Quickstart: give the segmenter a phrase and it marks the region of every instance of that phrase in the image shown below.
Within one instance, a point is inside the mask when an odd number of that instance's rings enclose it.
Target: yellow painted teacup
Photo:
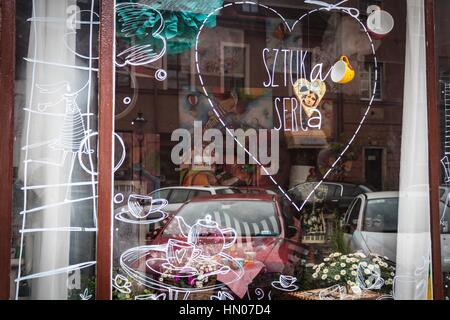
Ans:
[[[355,71],[353,67],[351,65],[349,60],[347,56],[343,55],[345,56],[341,56],[340,60],[334,64],[333,69],[331,73],[331,77],[332,81],[336,83],[345,84],[353,80],[355,76]]]

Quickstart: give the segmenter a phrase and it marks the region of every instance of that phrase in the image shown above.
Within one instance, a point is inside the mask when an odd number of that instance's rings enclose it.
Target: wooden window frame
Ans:
[[[97,284],[96,300],[111,300],[112,254],[112,227],[113,159],[114,103],[114,76],[115,72],[114,53],[115,8],[112,0],[100,0],[100,47],[99,91],[99,159],[98,210],[97,258],[96,276]],[[0,170],[3,180],[0,186],[0,251],[0,299],[5,300],[10,298],[10,269],[12,204],[13,196],[13,142],[14,122],[15,48],[16,0],[0,0],[2,5],[1,10],[2,14],[1,29],[9,32],[1,32],[0,93],[0,127],[4,129],[0,139],[1,150],[0,155]],[[431,217],[433,299],[444,300],[444,294],[441,263],[439,215],[439,177],[440,173],[439,160],[440,149],[439,140],[439,126],[437,98],[438,89],[436,71],[434,10],[434,0],[424,0],[425,8],[427,51],[427,77],[429,140],[430,205]]]

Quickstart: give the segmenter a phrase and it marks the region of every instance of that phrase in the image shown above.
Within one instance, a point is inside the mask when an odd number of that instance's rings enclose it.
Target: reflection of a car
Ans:
[[[271,282],[280,275],[293,275],[295,264],[305,258],[305,252],[300,245],[299,221],[291,214],[292,212],[279,196],[264,194],[235,194],[233,195],[220,195],[195,198],[183,205],[171,220],[163,228],[151,244],[163,244],[168,243],[170,239],[188,241],[185,235],[189,233],[185,226],[194,225],[209,215],[222,229],[232,229],[236,231],[236,240],[233,245],[224,252],[236,259],[247,259],[244,268],[258,266],[262,269],[254,274],[254,278],[249,287],[256,286],[265,290],[270,290]],[[213,245],[217,242],[216,235],[204,234],[201,238],[201,244],[209,243]]]
[[[262,194],[277,195],[277,193],[269,189],[262,188],[258,187],[249,186],[247,187],[233,187],[233,191],[234,190],[238,191],[235,193],[250,194]]]
[[[354,199],[345,216],[344,221],[345,237],[352,251],[361,250],[367,253],[374,253],[386,256],[392,261],[396,261],[397,242],[398,220],[399,192],[375,192],[360,195]],[[450,207],[440,200],[441,224],[441,245],[444,271],[450,271],[450,231],[448,228],[448,224],[450,216]]]
[[[178,186],[176,187],[171,187],[163,188],[156,190],[148,195],[154,199],[166,199],[169,203],[164,209],[165,212],[171,213],[175,212],[186,202],[196,197],[200,197],[207,196],[225,194],[233,194],[239,192],[233,188],[227,187],[214,187],[210,186],[200,187],[199,186],[185,187]]]
[[[370,188],[364,185],[358,184],[344,183],[324,182],[316,189],[314,197],[312,197],[307,201],[310,202],[314,198],[320,198],[324,203],[329,212],[336,209],[341,213],[345,213],[353,199],[363,193],[373,192]],[[316,188],[319,182],[306,182],[300,184],[289,190],[289,194],[291,195],[295,202],[301,205],[315,188]]]

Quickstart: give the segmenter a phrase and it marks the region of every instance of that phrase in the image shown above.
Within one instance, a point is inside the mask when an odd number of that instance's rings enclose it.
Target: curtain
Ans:
[[[428,284],[430,264],[431,243],[429,218],[430,214],[428,176],[428,136],[427,111],[426,60],[424,5],[424,0],[407,0],[407,15],[405,73],[403,116],[400,180],[399,218],[397,246],[397,270],[394,282],[394,298],[400,300],[411,299],[424,300],[428,298]]]
[[[78,9],[76,0],[30,0],[31,11],[28,57],[23,57],[26,61],[26,95],[25,104],[20,112],[23,117],[19,175],[23,188],[23,206],[22,210],[20,256],[23,262],[19,274],[15,298],[26,297],[33,299],[67,299],[72,288],[80,289],[80,270],[95,265],[92,257],[94,233],[84,236],[85,227],[95,231],[95,188],[92,176],[83,171],[78,160],[78,151],[92,124],[87,120],[90,115],[91,96],[96,96],[91,82],[92,72],[86,70],[89,61],[82,58],[85,52],[80,53],[80,35],[85,29],[75,22],[83,16],[75,14]],[[72,282],[68,279],[74,274],[78,278]],[[72,24],[71,17],[75,19]]]

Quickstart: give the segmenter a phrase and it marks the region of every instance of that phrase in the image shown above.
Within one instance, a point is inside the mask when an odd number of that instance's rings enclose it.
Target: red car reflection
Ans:
[[[187,253],[191,261],[204,261],[208,270],[209,261],[214,263],[216,272],[214,280],[226,284],[227,292],[237,298],[270,298],[273,291],[292,291],[297,288],[295,274],[296,268],[304,261],[308,252],[301,245],[300,223],[289,206],[283,203],[280,196],[267,194],[231,194],[196,198],[184,204],[161,230],[151,245],[167,245],[172,265],[185,264],[184,257]],[[146,273],[151,273],[154,267],[150,266]],[[206,289],[210,284],[204,283]],[[199,270],[204,271],[200,265]]]

